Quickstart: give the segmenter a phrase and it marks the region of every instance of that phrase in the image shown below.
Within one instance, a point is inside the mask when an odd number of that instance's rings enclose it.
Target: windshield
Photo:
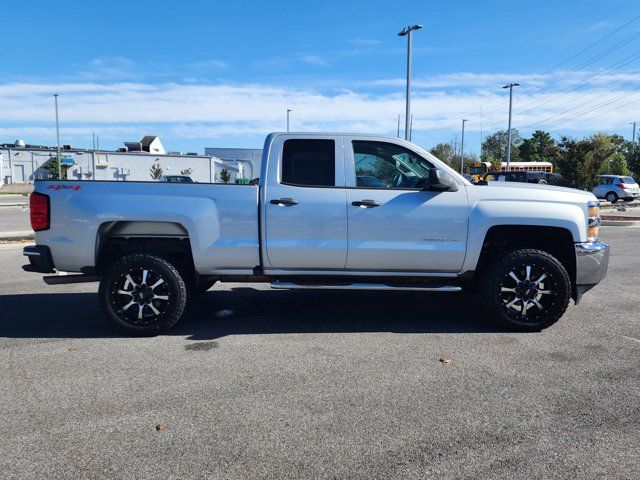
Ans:
[[[620,182],[626,184],[633,184],[637,183],[632,179],[634,178],[628,177],[620,177]]]
[[[486,167],[482,166],[472,166],[470,169],[470,173],[473,174],[482,174],[486,172]]]

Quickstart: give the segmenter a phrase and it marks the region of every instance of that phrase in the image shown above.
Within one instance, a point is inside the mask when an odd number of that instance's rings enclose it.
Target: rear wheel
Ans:
[[[178,270],[166,259],[151,254],[136,253],[123,256],[110,266],[102,276],[99,289],[100,304],[107,316],[111,320],[120,328],[133,335],[152,336],[167,331],[180,319],[185,306],[187,295],[185,284]]]
[[[523,249],[510,252],[490,267],[483,277],[481,286],[483,302],[492,316],[503,326],[516,331],[539,331],[555,323],[564,313],[569,303],[571,291],[571,282],[568,272],[556,258],[544,251],[529,249]]]
[[[608,192],[605,197],[607,201],[608,201],[611,203],[616,203],[618,200],[618,195],[614,192]]]

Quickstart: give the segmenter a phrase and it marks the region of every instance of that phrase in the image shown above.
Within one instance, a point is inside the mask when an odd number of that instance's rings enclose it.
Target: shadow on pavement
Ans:
[[[485,333],[503,331],[484,318],[476,298],[468,294],[429,294],[414,292],[283,291],[261,290],[243,287],[225,291],[213,290],[191,299],[181,322],[170,331],[169,335],[184,335],[193,340],[213,339],[236,334],[325,333],[388,332],[401,333]],[[98,305],[96,293],[61,293],[47,294],[6,295],[0,297],[0,337],[19,338],[88,338],[125,336],[105,319]]]

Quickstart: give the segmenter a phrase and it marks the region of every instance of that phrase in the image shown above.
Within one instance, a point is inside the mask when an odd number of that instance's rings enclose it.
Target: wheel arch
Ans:
[[[181,223],[154,221],[110,221],[99,225],[96,241],[95,265],[98,273],[102,272],[109,263],[120,257],[130,253],[141,252],[153,254],[172,260],[180,269],[184,273],[192,275],[195,271],[191,245],[188,231]]]
[[[572,284],[572,296],[575,300],[576,260],[573,233],[568,229],[561,227],[512,225],[497,225],[492,227],[486,232],[474,276],[476,280],[493,260],[511,250],[525,248],[541,250],[551,254],[563,264],[569,274]]]

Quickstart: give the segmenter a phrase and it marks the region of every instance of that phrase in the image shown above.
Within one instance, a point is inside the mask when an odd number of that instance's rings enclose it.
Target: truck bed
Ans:
[[[95,265],[96,254],[104,235],[118,235],[132,237],[143,237],[147,235],[188,238],[193,254],[194,265],[200,274],[248,274],[259,262],[258,186],[230,184],[178,184],[155,182],[81,181],[35,181],[35,192],[50,196],[50,228],[36,233],[36,244],[50,246],[54,264],[58,270],[75,271]]]

